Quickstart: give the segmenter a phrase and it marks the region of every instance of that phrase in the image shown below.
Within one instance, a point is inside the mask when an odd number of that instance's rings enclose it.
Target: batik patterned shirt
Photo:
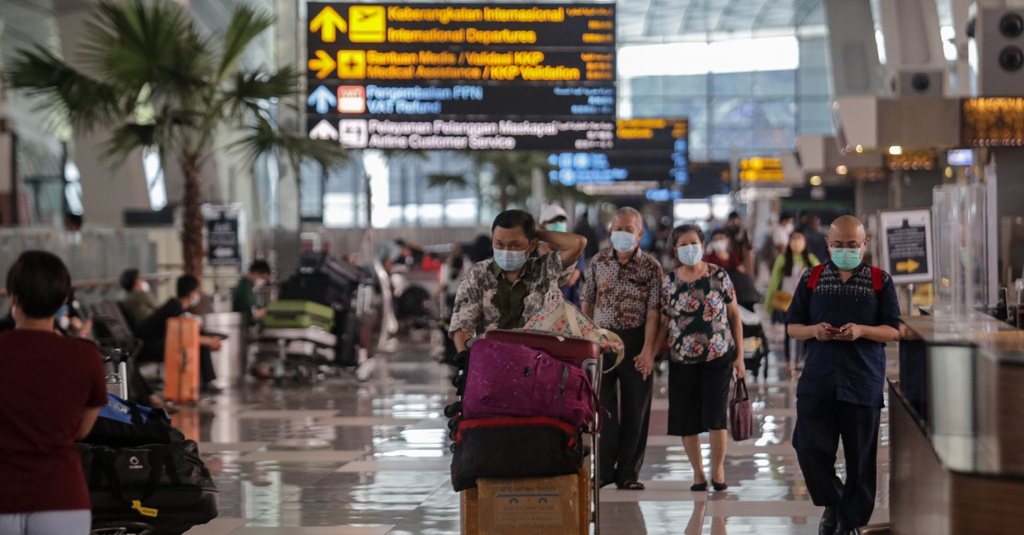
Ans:
[[[563,286],[577,265],[574,261],[568,268],[563,267],[560,252],[556,250],[542,256],[529,258],[520,277],[513,283],[509,283],[504,274],[492,258],[475,264],[465,275],[457,291],[449,333],[463,331],[473,337],[494,329],[512,329],[521,327],[541,310],[553,281],[557,287]]]
[[[672,271],[664,277],[662,286],[664,307],[663,312],[669,319],[669,333],[668,339],[671,359],[685,363],[700,363],[724,357],[735,345],[727,313],[727,305],[735,300],[735,293],[732,282],[725,270],[709,263],[707,274],[693,282],[682,281]]]
[[[614,251],[609,249],[601,252],[591,261],[587,269],[582,294],[582,300],[594,304],[593,320],[603,329],[621,330],[637,328],[645,326],[647,311],[658,310],[661,305],[660,285],[663,274],[662,266],[652,256],[638,249],[625,264],[621,263]]]

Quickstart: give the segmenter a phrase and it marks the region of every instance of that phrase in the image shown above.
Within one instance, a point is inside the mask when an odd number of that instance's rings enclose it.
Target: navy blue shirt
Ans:
[[[837,328],[849,323],[870,326],[888,326],[898,328],[899,306],[896,290],[889,274],[883,272],[881,291],[875,292],[873,288],[871,268],[867,263],[861,263],[847,282],[843,284],[837,267],[830,260],[825,266],[813,292],[807,286],[810,270],[806,270],[801,278],[785,318],[786,323],[813,325],[825,322]],[[814,338],[807,341],[808,354],[797,388],[797,396],[817,396],[860,405],[881,407],[886,367],[884,344],[863,338],[853,341],[821,341]]]

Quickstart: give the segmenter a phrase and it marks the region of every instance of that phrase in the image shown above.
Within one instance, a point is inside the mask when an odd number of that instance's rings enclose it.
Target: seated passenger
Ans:
[[[127,320],[132,328],[136,328],[158,308],[150,289],[148,282],[142,279],[138,269],[131,268],[123,271],[120,277],[120,285],[127,293],[122,302],[122,306]]]
[[[247,326],[263,317],[266,313],[265,309],[259,308],[256,290],[261,286],[269,282],[271,274],[270,264],[263,260],[257,260],[251,264],[246,275],[240,279],[237,285],[232,292],[232,311],[243,314],[243,325]]]
[[[54,330],[56,312],[66,303],[71,287],[70,273],[59,258],[47,252],[29,251],[22,254],[8,272],[6,287],[11,299],[10,311],[17,327],[0,334],[0,360],[3,364],[0,383],[0,533],[35,534],[88,533],[91,526],[91,504],[75,441],[86,437],[98,416],[99,408],[107,404],[107,392],[101,356],[95,345],[87,341],[58,335]]]
[[[554,280],[561,287],[576,268],[578,260],[587,242],[585,238],[571,233],[537,229],[533,218],[529,213],[518,210],[509,210],[498,215],[492,225],[493,258],[476,263],[466,274],[458,288],[449,332],[459,352],[467,350],[467,340],[494,329],[513,329],[522,327],[541,310],[545,303],[545,296]],[[550,244],[553,250],[545,255],[530,258],[541,240]]]
[[[189,308],[198,304],[201,297],[199,280],[191,275],[183,275],[177,280],[176,297],[169,300],[139,324],[134,334],[143,341],[144,345],[139,357],[139,362],[154,362],[163,363],[168,319],[183,316]],[[212,383],[216,378],[210,352],[219,350],[221,346],[220,339],[212,336],[200,336],[200,370],[201,392],[218,394],[221,390]]]

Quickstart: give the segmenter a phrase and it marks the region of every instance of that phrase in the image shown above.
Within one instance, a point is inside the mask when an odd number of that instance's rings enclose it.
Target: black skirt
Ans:
[[[728,429],[727,408],[735,356],[735,350],[717,359],[697,364],[686,364],[671,360],[669,367],[668,397],[669,401],[668,420],[668,436],[690,436],[713,430]]]

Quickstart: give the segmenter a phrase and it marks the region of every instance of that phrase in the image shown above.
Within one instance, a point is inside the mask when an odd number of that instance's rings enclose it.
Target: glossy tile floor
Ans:
[[[378,368],[371,379],[363,384],[347,374],[314,384],[252,385],[234,388],[193,408],[185,407],[174,421],[190,438],[196,438],[220,490],[220,517],[187,533],[194,535],[308,535],[459,534],[459,502],[449,483],[449,456],[443,407],[454,399],[446,368],[430,358],[431,344],[405,342],[392,354],[377,356]],[[768,379],[751,388],[759,434],[755,440],[729,444],[726,464],[728,491],[696,494],[688,490],[694,476],[678,438],[666,436],[667,376],[658,377],[646,460],[640,479],[646,483],[646,491],[601,490],[601,530],[604,535],[663,534],[761,535],[814,534],[821,511],[810,502],[790,441],[795,417],[795,378],[771,355]],[[878,499],[872,524],[888,522],[888,413],[883,411],[879,462]],[[704,436],[705,462],[709,452]]]

